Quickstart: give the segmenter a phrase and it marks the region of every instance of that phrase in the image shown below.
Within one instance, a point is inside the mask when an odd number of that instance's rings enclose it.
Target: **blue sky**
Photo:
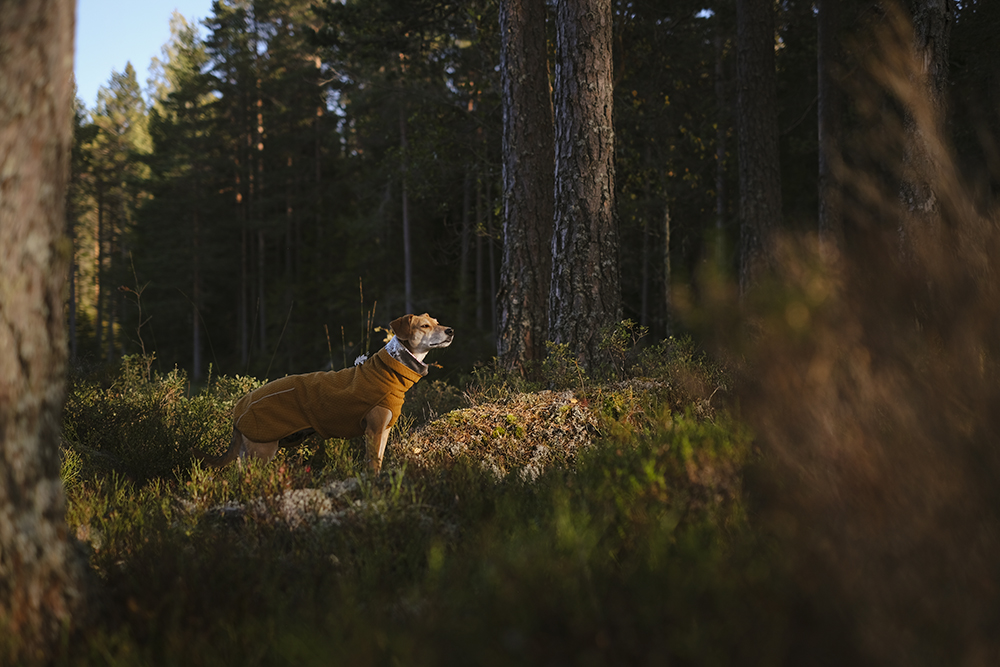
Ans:
[[[135,69],[140,86],[145,90],[151,58],[160,56],[160,49],[170,38],[169,21],[175,8],[190,21],[199,22],[211,13],[212,0],[77,0],[75,72],[79,96],[89,110],[95,106],[98,87],[108,84],[112,70],[122,72],[129,60]]]

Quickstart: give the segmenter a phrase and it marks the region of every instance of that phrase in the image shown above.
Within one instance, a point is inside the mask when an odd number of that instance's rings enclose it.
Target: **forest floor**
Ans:
[[[192,395],[182,373],[151,374],[147,360],[131,357],[117,373],[73,379],[66,408],[63,471],[68,497],[68,522],[87,552],[98,601],[92,623],[66,643],[61,665],[591,664],[774,664],[784,662],[788,622],[780,569],[750,518],[743,477],[756,458],[750,433],[716,405],[725,377],[680,346],[659,349],[655,372],[597,382],[571,372],[553,390],[483,374],[463,390],[430,380],[408,401],[408,414],[393,433],[385,467],[378,478],[364,472],[361,442],[333,440],[282,450],[274,462],[207,471],[192,460],[190,450],[218,450],[227,440],[230,404],[257,381],[247,378],[217,378]]]

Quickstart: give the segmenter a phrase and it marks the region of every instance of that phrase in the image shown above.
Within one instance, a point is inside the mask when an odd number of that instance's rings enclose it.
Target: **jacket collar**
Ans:
[[[417,359],[411,353],[400,341],[397,337],[394,337],[386,344],[385,349],[390,356],[411,370],[423,376],[427,376],[429,368],[428,365]]]

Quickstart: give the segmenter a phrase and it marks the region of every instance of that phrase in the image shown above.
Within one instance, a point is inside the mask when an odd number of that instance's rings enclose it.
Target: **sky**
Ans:
[[[198,24],[211,13],[212,0],[77,0],[75,71],[79,97],[89,110],[94,108],[99,87],[107,85],[113,71],[123,72],[128,61],[135,69],[140,87],[145,89],[152,57],[161,57],[161,48],[170,38],[169,22],[175,8],[190,22]]]

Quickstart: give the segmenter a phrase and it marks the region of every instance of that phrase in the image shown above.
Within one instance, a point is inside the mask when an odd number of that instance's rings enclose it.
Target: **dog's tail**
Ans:
[[[225,466],[235,460],[239,455],[241,443],[241,435],[239,431],[234,428],[230,446],[227,451],[223,454],[219,456],[210,456],[192,450],[192,457],[205,466],[216,468]]]

